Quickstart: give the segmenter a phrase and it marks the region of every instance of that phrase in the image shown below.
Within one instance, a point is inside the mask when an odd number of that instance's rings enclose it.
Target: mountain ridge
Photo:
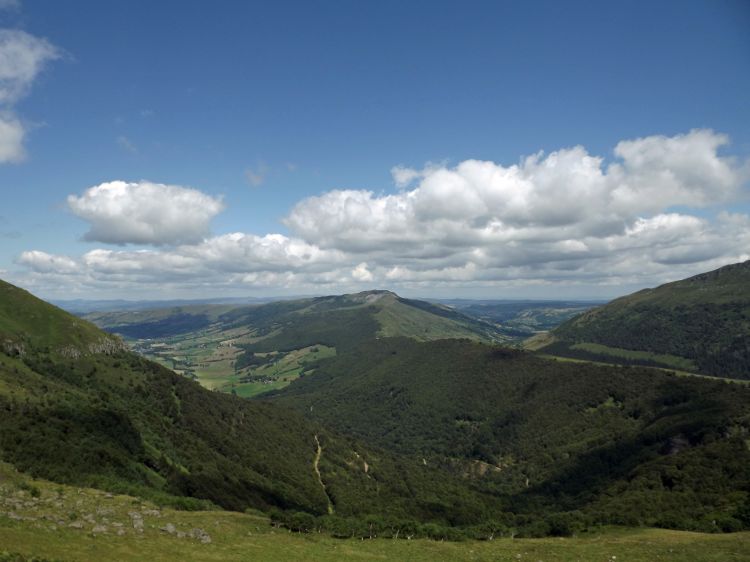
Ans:
[[[750,378],[750,260],[711,271],[618,298],[603,306],[592,309],[560,325],[550,333],[552,340],[542,341],[536,346],[540,351],[564,356],[586,358],[615,363],[630,362],[678,369],[710,375],[744,379]]]

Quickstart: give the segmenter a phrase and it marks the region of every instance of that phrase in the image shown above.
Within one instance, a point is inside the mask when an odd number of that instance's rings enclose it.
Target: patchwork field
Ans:
[[[243,350],[240,346],[258,341],[255,331],[244,328],[224,329],[217,326],[211,326],[205,329],[161,339],[128,341],[132,348],[146,357],[172,369],[176,372],[195,379],[207,388],[249,397],[274,389],[282,388],[304,374],[305,367],[310,363],[335,354],[335,349],[323,345],[309,346],[287,352],[256,353],[257,358],[266,358],[256,364],[243,366],[236,363]]]

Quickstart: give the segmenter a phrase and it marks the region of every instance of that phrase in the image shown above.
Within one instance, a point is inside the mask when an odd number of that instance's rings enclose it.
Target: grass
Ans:
[[[272,527],[264,515],[217,511],[186,512],[165,509],[129,496],[105,494],[97,490],[62,486],[41,480],[34,480],[15,472],[7,465],[0,464],[0,556],[5,551],[19,553],[27,557],[42,557],[69,562],[128,561],[157,560],[166,562],[205,561],[306,561],[367,560],[454,561],[541,560],[546,562],[588,560],[637,562],[710,560],[733,561],[750,560],[750,533],[706,534],[654,529],[609,528],[572,538],[516,539],[504,538],[491,541],[440,542],[427,540],[381,539],[366,540],[336,539],[323,534],[298,534]],[[189,536],[178,536],[177,532],[189,533],[189,529],[200,529],[211,538],[210,544]],[[133,528],[133,513],[142,514],[143,532]],[[93,532],[96,525],[106,526],[106,531]]]
[[[481,336],[454,320],[449,319],[409,306],[397,302],[389,306],[382,306],[375,315],[380,327],[378,335],[382,337],[401,336],[406,336],[422,341],[453,338],[467,338],[481,341]]]
[[[647,351],[636,351],[603,345],[595,343],[585,342],[571,345],[571,349],[586,351],[591,353],[608,355],[617,358],[636,360],[652,361],[684,371],[695,370],[696,366],[691,360],[673,355],[667,354],[659,354]]]
[[[98,562],[104,560],[132,561],[157,560],[165,562],[209,561],[296,561],[403,560],[432,562],[444,560],[461,561],[542,560],[546,562],[570,562],[583,560],[640,562],[667,561],[745,561],[750,559],[750,534],[710,535],[651,529],[609,532],[586,538],[562,539],[500,539],[489,542],[470,542],[452,543],[423,540],[341,540],[319,535],[312,536],[291,534],[283,530],[261,529],[264,523],[261,519],[237,514],[221,514],[214,517],[214,527],[222,532],[221,538],[208,545],[183,541],[158,532],[147,533],[140,539],[113,537],[96,537],[77,531],[37,531],[20,525],[4,526],[0,523],[0,543],[4,548],[30,556],[42,556],[70,562]],[[202,522],[200,513],[186,519]]]
[[[718,380],[730,384],[737,384],[745,386],[750,386],[750,380],[746,380],[726,378],[719,376],[707,375],[663,367],[647,366],[637,366],[641,369],[653,369],[670,373],[680,377],[694,377],[713,380]],[[536,356],[545,359],[564,362],[579,363],[588,363],[603,366],[623,366],[613,362],[604,362],[579,358],[574,358],[544,353],[535,353]]]
[[[234,364],[243,349],[237,346],[256,341],[255,332],[246,328],[223,329],[219,324],[206,329],[161,339],[131,342],[135,350],[147,357],[181,374],[194,377],[199,383],[208,389],[234,393],[243,397],[251,397],[271,390],[283,388],[299,377],[307,363],[335,355],[335,349],[323,345],[309,346],[280,355],[279,360],[267,365],[236,370]],[[251,382],[242,382],[248,376],[263,379]]]

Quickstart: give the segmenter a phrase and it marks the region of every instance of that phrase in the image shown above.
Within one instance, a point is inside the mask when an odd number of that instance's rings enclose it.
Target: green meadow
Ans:
[[[421,539],[337,539],[321,533],[300,534],[272,526],[269,519],[259,514],[221,511],[180,511],[165,509],[134,497],[108,494],[98,490],[60,485],[41,480],[33,480],[12,470],[8,465],[0,465],[0,562],[27,562],[35,560],[70,562],[133,561],[151,560],[160,562],[211,561],[238,561],[300,562],[361,560],[434,561],[540,561],[547,562],[600,561],[604,562],[701,561],[750,561],[750,533],[706,534],[646,528],[632,529],[610,527],[568,538],[518,539],[500,538],[490,541],[470,541],[452,542]]]

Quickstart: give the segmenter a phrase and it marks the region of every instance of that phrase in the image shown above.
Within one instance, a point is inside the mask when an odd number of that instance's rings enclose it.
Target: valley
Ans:
[[[191,305],[172,308],[84,313],[84,318],[111,332],[123,337],[132,350],[202,384],[206,388],[248,397],[284,387],[314,369],[317,362],[336,354],[337,346],[345,348],[369,338],[404,336],[421,341],[449,338],[465,338],[490,342],[510,342],[515,341],[498,325],[460,313],[442,305],[404,299],[385,291],[373,291],[355,295],[284,301],[262,305]]]
[[[0,0],[0,446],[0,562],[750,562],[750,0],[571,1],[184,1]]]
[[[49,514],[49,540],[82,545],[92,538],[111,547],[144,539],[125,530],[123,519],[89,517],[101,508],[85,504],[127,496],[144,505],[139,513],[169,513],[170,522],[150,521],[154,546],[181,538],[184,544],[210,535],[212,550],[220,536],[230,554],[247,543],[282,556],[300,540],[335,560],[336,541],[363,536],[361,556],[377,555],[390,536],[389,557],[414,541],[455,540],[488,557],[513,550],[518,539],[538,540],[548,559],[556,559],[550,537],[576,537],[564,547],[576,553],[628,536],[623,528],[657,528],[694,533],[683,540],[701,542],[704,533],[736,533],[750,526],[750,387],[692,375],[695,364],[680,356],[581,341],[567,348],[593,357],[555,356],[555,344],[570,324],[611,307],[588,308],[549,332],[538,332],[521,347],[507,323],[468,315],[450,306],[402,298],[386,290],[258,304],[201,304],[151,310],[99,311],[85,316],[127,342],[5,283],[0,288],[0,447],[6,480],[15,488],[0,534],[21,542],[29,528],[38,528],[39,516],[20,512],[42,506],[25,494],[55,486],[102,490],[77,492],[87,512],[62,525],[60,515]],[[578,309],[561,302],[535,309],[527,303],[503,313],[510,318],[538,318],[549,325]],[[44,503],[71,512],[63,494]],[[617,359],[619,366],[596,360],[602,355]],[[255,526],[246,538],[237,533],[244,525]],[[678,536],[654,531],[668,543]]]
[[[327,304],[306,299],[254,305],[190,304],[169,308],[148,308],[145,303],[137,303],[138,310],[112,310],[81,313],[82,317],[104,329],[122,336],[132,350],[202,384],[206,388],[248,397],[285,387],[315,365],[318,360],[336,355],[336,346],[324,344],[325,336],[321,335],[319,342],[301,337],[283,344],[284,350],[275,349],[263,342],[283,332],[291,311],[296,315],[295,324],[311,319],[298,317],[311,314],[325,320],[345,310],[351,311],[367,305],[378,328],[368,328],[360,337],[383,337],[404,336],[423,341],[456,337],[515,345],[541,330],[549,330],[574,315],[590,309],[593,304],[571,301],[448,301],[444,304],[405,299],[389,294],[374,292],[368,296],[325,297]],[[250,347],[267,350],[260,352],[246,352]]]

